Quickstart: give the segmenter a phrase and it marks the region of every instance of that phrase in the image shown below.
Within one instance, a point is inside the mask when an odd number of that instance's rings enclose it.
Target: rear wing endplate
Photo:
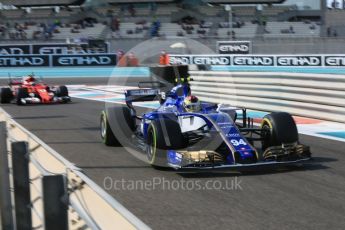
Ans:
[[[166,84],[163,83],[158,81],[143,81],[138,83],[138,88],[142,89],[145,88],[145,89],[149,88],[156,89],[160,89],[166,87]]]
[[[159,99],[157,98],[160,93],[160,90],[158,89],[132,89],[134,90],[129,90],[125,91],[125,99],[127,104],[129,103],[136,102],[153,101]]]

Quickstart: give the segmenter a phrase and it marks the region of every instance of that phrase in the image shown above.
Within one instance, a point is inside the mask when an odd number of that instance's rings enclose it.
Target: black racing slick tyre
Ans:
[[[64,86],[59,86],[56,91],[56,93],[58,97],[62,97],[69,96],[68,90],[66,86],[62,85]]]
[[[280,146],[283,144],[290,144],[298,142],[298,132],[296,124],[292,117],[289,113],[281,112],[273,112],[275,113],[268,114],[264,117],[261,126],[262,130],[261,133],[263,139],[262,142],[262,149],[264,150],[270,147],[275,146]]]
[[[136,128],[135,118],[131,115],[131,111],[128,107],[120,106],[111,107],[102,112],[100,121],[102,142],[109,146],[118,146],[116,147],[126,146],[130,143],[130,139]]]
[[[109,124],[107,116],[105,111],[102,111],[100,121],[101,131],[101,135],[102,141],[105,145],[110,146],[120,146],[120,144],[114,135]]]
[[[147,149],[146,147],[147,157],[150,165],[156,168],[162,167],[167,167],[167,149],[174,150],[181,149],[185,147],[186,143],[183,137],[180,126],[176,121],[167,119],[162,119],[160,120],[156,120],[152,121],[148,128],[147,135]]]
[[[12,92],[10,88],[1,88],[0,91],[0,102],[1,104],[10,103],[13,97],[13,96]]]
[[[16,92],[16,104],[19,105],[23,105],[22,99],[25,98],[29,97],[28,91],[27,88],[18,88]]]

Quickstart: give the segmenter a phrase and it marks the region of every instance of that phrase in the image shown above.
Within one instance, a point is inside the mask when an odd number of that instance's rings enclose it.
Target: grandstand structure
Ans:
[[[317,0],[319,7],[300,4],[304,1],[285,0],[275,0],[271,2],[279,4],[267,4],[268,0],[264,1],[260,4],[232,4],[247,2],[243,0],[234,1],[218,0],[158,0],[154,1],[144,0],[37,0],[2,0],[0,7],[0,38],[3,42],[15,40],[19,42],[28,40],[37,41],[63,41],[67,39],[103,39],[108,40],[112,43],[129,43],[132,39],[133,43],[154,37],[164,38],[175,37],[197,39],[207,44],[212,44],[219,40],[248,40],[280,44],[287,41],[300,41],[304,39],[305,43],[310,42],[322,42],[326,39],[330,39],[338,43],[345,34],[343,23],[345,16],[345,10],[333,10],[327,8],[326,1]],[[225,6],[231,2],[231,13]]]

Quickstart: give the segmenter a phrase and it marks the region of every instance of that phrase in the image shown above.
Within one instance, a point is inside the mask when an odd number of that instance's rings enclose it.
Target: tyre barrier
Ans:
[[[61,230],[70,229],[151,229],[137,218],[94,182],[82,173],[81,169],[65,159],[41,140],[11,118],[1,107],[0,109],[0,181],[1,185],[0,192],[0,199],[1,229],[14,229],[13,225],[20,229],[57,229]]]
[[[345,75],[319,74],[285,73],[243,72],[200,71],[190,70],[190,74],[193,81],[190,82],[193,93],[200,97],[201,100],[217,103],[229,104],[233,106],[268,112],[283,111],[299,116],[345,123]]]

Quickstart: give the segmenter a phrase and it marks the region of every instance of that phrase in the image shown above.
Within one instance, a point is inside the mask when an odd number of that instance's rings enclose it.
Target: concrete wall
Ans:
[[[253,49],[254,54],[345,54],[345,38],[293,38],[295,39],[287,38],[276,38],[272,39],[268,38],[256,38],[252,39]],[[125,50],[129,50],[137,45],[142,41],[135,39],[131,40],[127,39],[122,41],[116,40],[112,40],[111,43],[112,50],[116,51],[116,50],[120,49]],[[197,39],[197,41],[207,46],[214,51],[216,51],[216,45],[217,41],[227,39]]]
[[[345,38],[335,37],[330,38],[260,38],[242,39],[245,40],[251,40],[253,45],[253,53],[256,54],[345,54]],[[144,41],[140,39],[120,39],[115,40],[110,40],[111,47],[111,51],[115,52],[120,49],[126,51],[128,51]],[[167,44],[162,48],[168,50],[169,50],[169,45],[180,41],[181,42],[189,44],[189,39],[183,38],[175,38],[177,39],[172,39],[170,44],[168,40],[161,39],[153,40],[152,44],[161,43]],[[227,39],[196,39],[195,41],[200,43],[208,47],[215,52],[216,50],[216,45],[217,41]],[[39,41],[33,41],[29,40],[25,41],[11,41],[8,40],[0,42],[3,44],[15,44],[38,43],[49,42],[47,43],[65,42],[65,40]],[[180,52],[181,50],[175,48],[176,52]],[[187,53],[189,49],[184,49]]]

